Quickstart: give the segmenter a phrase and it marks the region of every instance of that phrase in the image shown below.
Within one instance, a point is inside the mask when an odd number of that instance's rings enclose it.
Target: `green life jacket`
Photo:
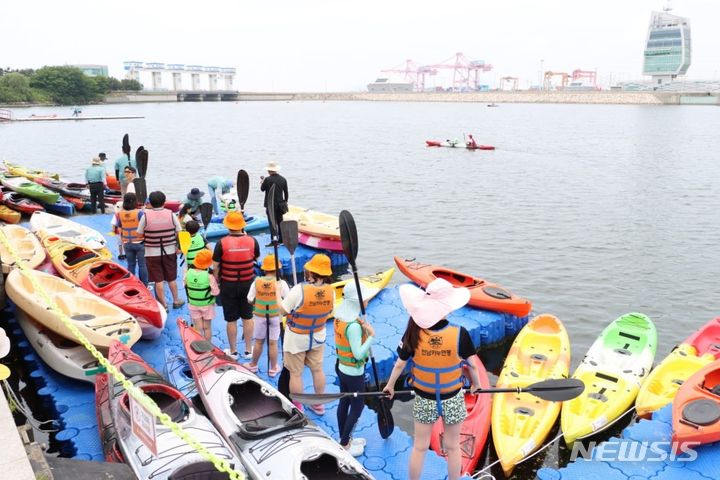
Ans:
[[[191,305],[200,307],[210,305],[215,303],[215,297],[211,295],[209,272],[205,270],[199,270],[192,268],[187,271],[185,278],[186,280],[186,291],[189,303]]]
[[[206,247],[205,241],[199,233],[197,233],[191,237],[191,243],[187,253],[187,261],[189,266],[192,266],[195,258],[198,252]]]

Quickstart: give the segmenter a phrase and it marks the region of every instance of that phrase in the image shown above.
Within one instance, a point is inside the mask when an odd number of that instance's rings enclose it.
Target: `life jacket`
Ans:
[[[215,303],[215,297],[211,295],[210,290],[211,292],[209,273],[207,270],[199,270],[191,267],[186,273],[185,279],[187,296],[190,304],[191,305],[200,307],[210,305]]]
[[[351,367],[364,367],[368,356],[360,360],[354,357],[347,335],[347,331],[350,326],[355,323],[359,323],[356,320],[352,322],[346,322],[336,319],[334,324],[336,351],[339,363]],[[366,332],[363,329],[361,341],[363,344],[367,338]]]
[[[449,325],[440,330],[423,330],[420,335],[419,343],[413,355],[410,376],[408,383],[421,391],[435,395],[437,404],[438,414],[442,416],[441,394],[453,392],[463,386],[462,371],[463,360],[459,355],[459,347],[460,327]]]
[[[295,333],[305,335],[309,335],[309,348],[312,349],[314,333],[321,331],[325,328],[326,322],[333,312],[334,304],[334,288],[330,285],[326,284],[319,287],[306,283],[302,283],[302,292],[303,296],[300,305],[288,315],[287,326]]]
[[[279,313],[276,294],[277,286],[277,281],[273,278],[264,276],[266,277],[260,277],[255,280],[256,295],[253,310],[255,315],[262,317],[270,317],[277,316]]]
[[[173,221],[173,213],[169,210],[164,208],[160,210],[149,209],[145,210],[146,222],[144,231],[146,247],[158,247],[162,248],[166,246],[175,246],[177,242],[175,224]]]
[[[255,264],[255,242],[253,238],[247,235],[230,235],[225,237],[221,240],[222,250],[221,269],[220,273],[222,281],[237,282],[251,280],[254,278],[255,274],[254,268]]]
[[[191,243],[186,256],[187,261],[188,265],[192,265],[197,254],[199,252],[204,249],[206,245],[205,241],[199,233],[197,233],[191,237]]]
[[[143,240],[143,236],[137,232],[140,216],[140,210],[136,209],[131,210],[122,210],[118,212],[118,217],[120,222],[121,232],[121,238],[123,243],[130,243],[128,242],[138,243]]]

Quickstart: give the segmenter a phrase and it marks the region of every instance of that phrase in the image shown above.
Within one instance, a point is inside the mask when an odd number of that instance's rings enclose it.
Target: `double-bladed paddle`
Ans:
[[[237,174],[236,184],[236,188],[238,196],[238,205],[236,205],[236,211],[239,207],[240,212],[244,212],[244,207],[246,202],[248,198],[249,190],[249,178],[248,174],[244,169],[240,169]]]
[[[585,388],[584,383],[578,379],[572,378],[568,379],[549,379],[523,387],[507,388],[487,388],[469,392],[473,394],[519,393],[528,393],[543,400],[557,402],[570,400],[582,394]],[[349,397],[379,397],[383,399],[389,395],[385,392],[340,392],[336,393],[314,394],[291,394],[292,399],[298,402],[310,405],[322,404]],[[408,399],[415,395],[413,390],[395,391],[394,398],[400,397]]]
[[[148,165],[148,151],[141,145],[137,150],[135,155],[136,163],[136,169],[138,176],[133,181],[138,199],[139,203],[144,205],[147,198],[147,187],[145,177]]]
[[[271,238],[271,244],[272,242],[275,261],[275,267],[276,279],[279,283],[280,277],[279,261],[278,252],[278,236],[277,238],[278,226],[274,207],[275,203],[276,187],[274,183],[270,188],[269,193],[269,205],[272,207],[267,209],[268,213],[268,220],[270,224]],[[269,323],[269,319],[267,319],[266,326],[266,337],[268,342],[267,347],[268,371],[270,368]]]
[[[178,238],[180,249],[183,255],[183,258],[181,262],[180,266],[183,266],[192,241],[191,236],[189,232],[185,230],[178,233]]]
[[[359,277],[356,264],[356,260],[358,249],[358,239],[356,226],[350,211],[342,210],[339,216],[339,226],[343,250],[351,266],[356,287],[362,315],[365,316],[365,309],[361,291]],[[379,399],[377,414],[379,433],[383,439],[388,438],[392,433],[394,429],[394,420],[391,412],[390,405],[387,398],[381,396]],[[376,388],[379,392],[380,386],[376,363],[372,350],[370,350],[370,357]]]
[[[283,239],[283,243],[291,255],[291,261],[293,280],[293,285],[297,284],[297,274],[294,253],[298,245],[298,222],[295,220],[285,220],[280,223],[279,228]]]
[[[199,208],[202,222],[205,230],[205,235],[204,236],[207,240],[207,230],[209,225],[210,225],[213,213],[213,208],[212,203],[206,202],[201,204]]]

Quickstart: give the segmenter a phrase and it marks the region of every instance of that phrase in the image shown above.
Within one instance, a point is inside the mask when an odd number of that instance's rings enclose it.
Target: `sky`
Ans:
[[[237,68],[235,87],[242,91],[359,91],[376,78],[390,75],[380,70],[396,68],[410,58],[421,65],[445,63],[461,51],[470,60],[482,60],[494,66],[493,70],[482,75],[482,83],[493,85],[503,76],[519,77],[521,89],[538,82],[541,69],[568,73],[575,69],[597,70],[601,84],[642,79],[642,55],[651,11],[663,9],[665,0],[414,0],[199,0],[124,0],[120,2],[77,0],[3,0],[0,11],[3,39],[0,49],[0,66],[18,68],[87,63],[108,65],[112,76],[124,78],[122,62],[128,60]],[[673,13],[691,19],[693,56],[688,79],[720,80],[720,0],[674,0]],[[449,70],[428,82],[432,86],[449,85]]]

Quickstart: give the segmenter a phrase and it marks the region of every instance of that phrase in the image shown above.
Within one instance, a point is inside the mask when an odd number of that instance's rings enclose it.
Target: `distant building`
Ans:
[[[414,92],[414,84],[410,82],[389,82],[387,78],[379,78],[367,85],[369,93],[397,93]]]
[[[644,54],[643,74],[651,76],[653,85],[661,85],[674,80],[680,75],[685,75],[691,63],[691,41],[689,19],[668,13],[670,9],[666,8],[663,12],[652,12]]]
[[[91,65],[74,65],[74,67],[79,68],[86,76],[93,77],[108,77],[108,69],[107,65]]]

